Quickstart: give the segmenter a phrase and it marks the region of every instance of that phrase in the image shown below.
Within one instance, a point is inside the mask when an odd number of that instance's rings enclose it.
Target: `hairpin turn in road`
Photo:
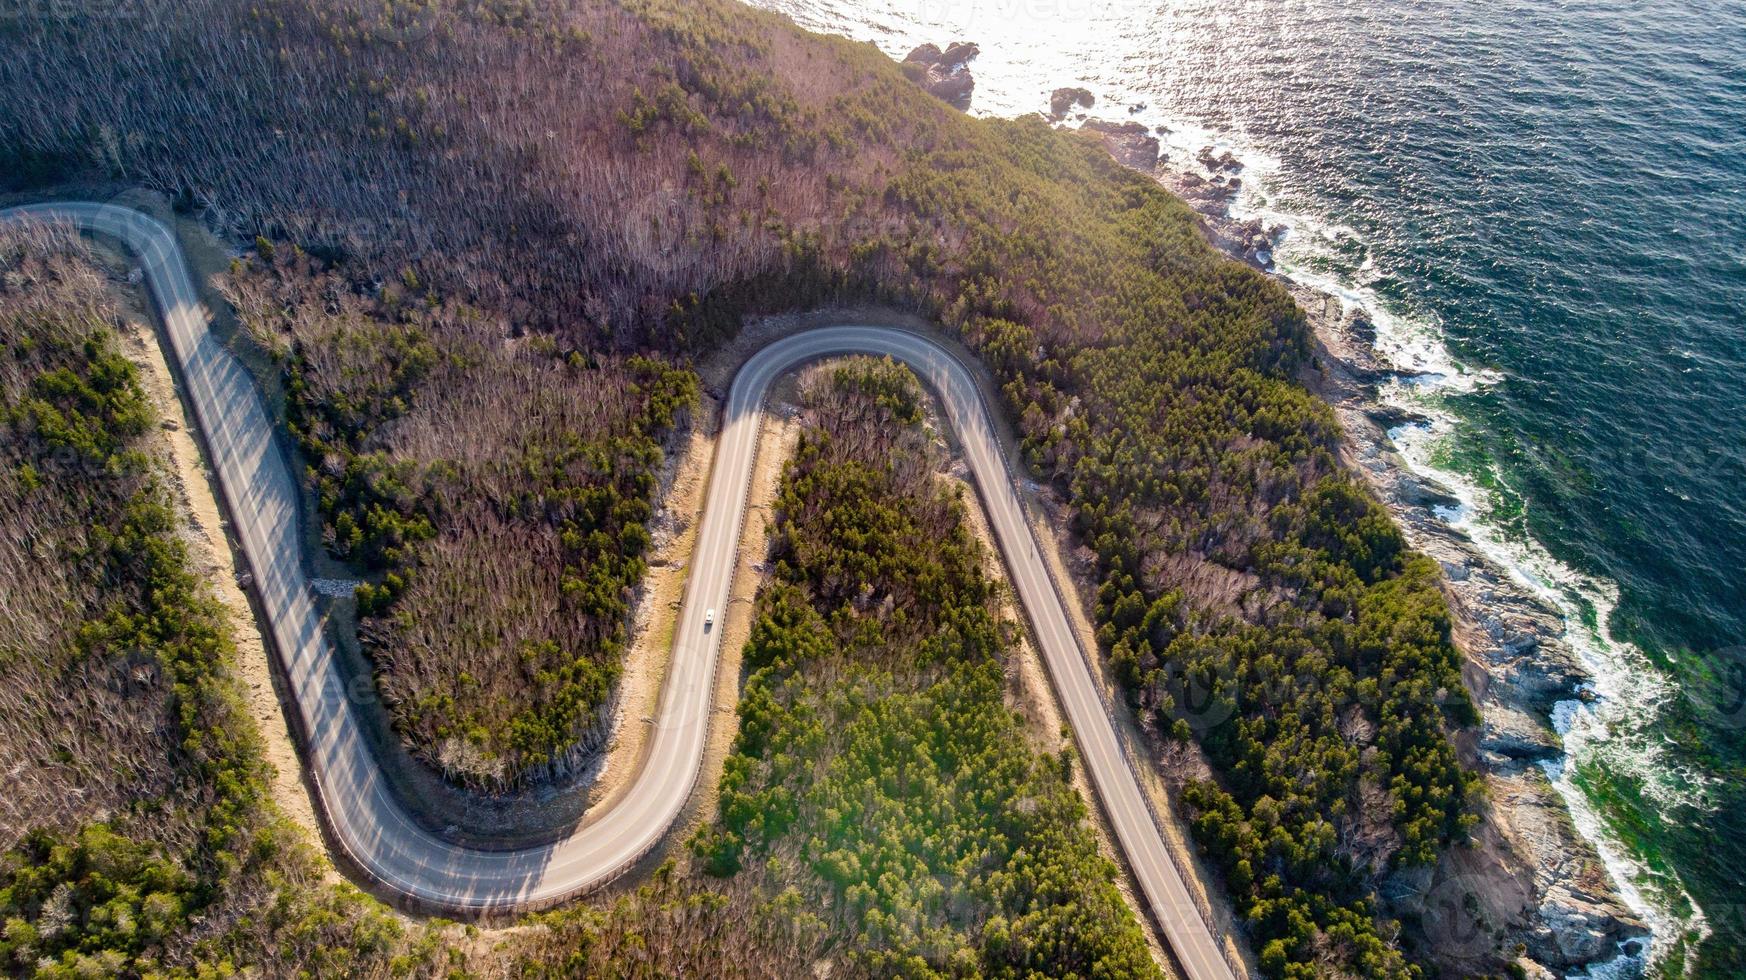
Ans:
[[[1218,941],[1190,897],[1118,739],[1055,583],[1039,554],[990,414],[970,371],[948,351],[919,334],[883,326],[827,326],[788,336],[760,349],[737,373],[729,393],[667,677],[646,760],[630,790],[605,813],[558,842],[515,850],[480,850],[444,841],[416,824],[387,785],[345,695],[344,679],[321,624],[303,561],[298,487],[253,380],[212,333],[175,239],[165,226],[143,213],[112,205],[59,202],[0,211],[0,220],[63,223],[119,241],[136,256],[160,316],[268,622],[306,741],[306,759],[332,838],[351,861],[385,888],[427,906],[464,913],[546,906],[601,886],[631,867],[660,841],[689,799],[703,763],[721,631],[703,628],[727,602],[753,465],[762,403],[773,380],[805,363],[838,354],[887,355],[909,366],[933,391],[961,445],[1008,569],[1119,845],[1181,969],[1192,980],[1234,977]]]

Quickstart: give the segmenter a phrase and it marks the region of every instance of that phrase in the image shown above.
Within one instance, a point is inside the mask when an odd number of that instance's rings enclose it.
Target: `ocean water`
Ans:
[[[1384,398],[1433,419],[1392,433],[1411,466],[1448,484],[1462,503],[1441,514],[1566,615],[1569,639],[1597,677],[1590,697],[1559,706],[1568,757],[1548,769],[1629,900],[1655,927],[1648,970],[1669,975],[1746,977],[1746,4],[1736,0],[957,0],[761,0],[807,27],[871,41],[898,57],[920,42],[978,41],[974,113],[1012,116],[1046,109],[1052,88],[1081,84],[1099,97],[1094,116],[1167,126],[1166,156],[1187,163],[1203,145],[1232,150],[1246,165],[1237,210],[1287,225],[1278,270],[1366,309],[1387,357],[1418,376],[1388,388]]]

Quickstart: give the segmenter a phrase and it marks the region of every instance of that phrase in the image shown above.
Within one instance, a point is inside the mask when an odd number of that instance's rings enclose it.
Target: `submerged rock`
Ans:
[[[1241,171],[1242,163],[1228,150],[1217,154],[1212,146],[1206,146],[1199,151],[1197,158],[1201,164],[1213,173]]]

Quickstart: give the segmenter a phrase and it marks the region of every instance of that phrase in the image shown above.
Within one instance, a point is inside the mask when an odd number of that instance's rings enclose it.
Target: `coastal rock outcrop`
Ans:
[[[1480,739],[1478,745],[1481,751],[1497,756],[1499,765],[1507,764],[1507,760],[1528,761],[1555,758],[1562,752],[1561,746],[1554,734],[1540,721],[1531,717],[1519,709],[1499,703],[1484,713]]]
[[[1220,153],[1211,146],[1204,146],[1197,155],[1198,161],[1208,170],[1216,174],[1223,172],[1235,173],[1242,169],[1242,164],[1234,154],[1227,150]]]
[[[1538,766],[1529,766],[1512,775],[1494,772],[1488,783],[1496,803],[1492,814],[1515,854],[1533,855],[1533,903],[1524,922],[1512,930],[1533,960],[1559,974],[1584,965],[1614,958],[1624,944],[1643,941],[1649,934],[1645,924],[1622,906],[1597,855],[1575,828],[1564,805]]]
[[[1136,122],[1115,123],[1104,120],[1092,119],[1082,123],[1081,129],[1095,133],[1101,138],[1112,157],[1125,166],[1148,173],[1155,169],[1160,155],[1160,142],[1143,124]]]
[[[1090,109],[1095,103],[1095,96],[1087,89],[1080,87],[1064,87],[1053,90],[1050,99],[1050,120],[1061,121],[1074,106]]]
[[[931,94],[962,111],[967,111],[971,103],[974,87],[974,79],[967,66],[980,52],[977,44],[966,42],[953,42],[943,51],[936,45],[929,43],[916,47],[904,59],[905,73]]]

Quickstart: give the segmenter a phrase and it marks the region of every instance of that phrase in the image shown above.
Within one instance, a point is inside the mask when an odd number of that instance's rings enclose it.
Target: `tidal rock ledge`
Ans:
[[[1050,105],[1051,109],[1049,118],[1053,121],[1061,121],[1075,106],[1088,109],[1095,105],[1095,96],[1087,89],[1080,87],[1062,87],[1054,90],[1051,95]]]
[[[1156,167],[1160,153],[1160,142],[1142,123],[1134,122],[1116,123],[1092,118],[1082,124],[1081,129],[1095,133],[1100,137],[1112,156],[1124,166],[1149,173]]]

